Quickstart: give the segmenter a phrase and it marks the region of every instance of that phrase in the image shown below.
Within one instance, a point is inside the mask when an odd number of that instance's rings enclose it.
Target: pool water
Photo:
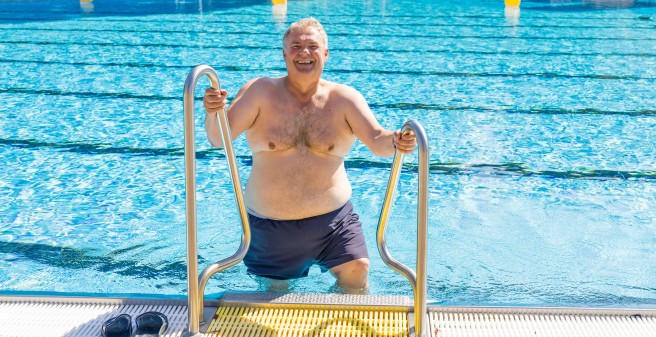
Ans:
[[[185,296],[186,288],[182,90],[186,76],[197,64],[213,65],[230,97],[250,78],[284,76],[280,39],[288,23],[311,14],[321,20],[329,35],[330,57],[323,77],[355,87],[364,95],[384,128],[394,129],[410,118],[419,121],[428,132],[430,147],[429,259],[428,296],[435,303],[446,305],[511,305],[656,307],[656,1],[522,1],[520,17],[507,14],[502,1],[292,1],[282,6],[265,1],[95,1],[90,3],[73,1],[0,2],[0,241],[0,293]],[[203,133],[201,104],[197,100],[199,254],[201,268],[232,254],[238,248],[241,232],[223,150],[211,149]],[[376,252],[375,230],[392,159],[375,157],[359,141],[345,161],[354,192],[353,202],[363,222],[372,261],[371,294],[412,295],[408,282],[383,264]],[[391,255],[409,266],[415,266],[417,155],[408,155],[387,231]],[[208,286],[209,295],[228,290],[258,290],[242,264],[213,277]],[[292,292],[334,292],[332,277],[314,268],[308,278],[292,282]],[[244,184],[251,166],[250,153],[242,136],[234,143]],[[199,98],[209,81],[202,78],[196,92]]]

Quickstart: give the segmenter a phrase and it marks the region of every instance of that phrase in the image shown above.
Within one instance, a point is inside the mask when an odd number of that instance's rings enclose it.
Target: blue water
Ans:
[[[428,130],[430,146],[429,299],[443,305],[540,305],[656,307],[656,61],[656,1],[523,1],[519,18],[505,16],[503,1],[290,1],[284,8],[265,1],[95,1],[89,4],[72,1],[0,2],[0,275],[0,293],[68,293],[184,296],[186,291],[182,90],[187,73],[197,64],[212,64],[231,97],[252,77],[284,75],[279,39],[290,22],[311,14],[323,22],[329,35],[330,57],[323,77],[352,86],[363,93],[382,125],[393,130],[409,119],[416,119]],[[199,243],[201,267],[233,254],[239,244],[240,228],[223,151],[210,148],[197,117]],[[345,160],[372,257],[371,294],[411,295],[406,279],[384,266],[376,252],[375,231],[391,160],[375,157],[359,142]],[[416,155],[409,155],[406,160],[388,231],[390,250],[397,259],[413,267],[415,259]],[[260,288],[241,264],[211,279],[207,293]],[[293,292],[332,292],[333,278],[313,268],[310,277],[292,283]],[[250,171],[250,153],[242,137],[235,144],[243,183]],[[200,80],[197,97],[210,81]]]

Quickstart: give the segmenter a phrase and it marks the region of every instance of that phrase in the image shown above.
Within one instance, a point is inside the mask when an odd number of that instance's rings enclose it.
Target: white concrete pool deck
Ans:
[[[656,309],[618,309],[570,308],[490,307],[452,307],[428,306],[429,332],[432,337],[461,336],[537,336],[652,337],[656,336]],[[169,318],[169,328],[164,336],[183,336],[187,329],[187,304],[186,300],[125,298],[18,296],[0,296],[0,336],[69,337],[87,337],[100,336],[102,322],[125,312],[133,317],[147,311],[160,311]],[[206,301],[206,317],[212,317],[220,301]],[[361,332],[353,335],[393,336],[384,332],[370,329],[366,334]],[[381,297],[362,295],[363,303],[380,301]],[[287,336],[289,330],[268,331],[269,336]],[[330,298],[326,307],[334,306],[334,299],[341,295],[316,295]],[[222,336],[219,334],[209,333],[205,336]],[[407,313],[409,317],[408,322],[412,322],[411,313]],[[324,335],[316,331],[312,335]],[[316,307],[320,303],[311,303]]]

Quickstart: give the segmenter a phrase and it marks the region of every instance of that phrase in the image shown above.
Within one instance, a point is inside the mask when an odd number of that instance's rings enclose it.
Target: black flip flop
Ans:
[[[132,329],[131,318],[128,314],[123,314],[112,318],[104,322],[102,326],[101,333],[102,337],[131,337],[132,333]]]
[[[137,316],[135,320],[136,328],[134,335],[134,337],[155,337],[162,336],[168,328],[168,320],[166,316],[162,313],[152,311],[154,312],[147,312]]]

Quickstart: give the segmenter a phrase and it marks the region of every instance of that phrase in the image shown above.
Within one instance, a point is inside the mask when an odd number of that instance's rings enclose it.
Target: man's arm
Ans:
[[[240,134],[252,126],[259,112],[258,87],[256,83],[259,79],[254,79],[245,84],[239,91],[237,95],[228,109],[227,114],[232,140],[236,139]],[[218,90],[209,87],[205,92],[203,103],[206,110],[205,123],[204,123],[207,136],[211,145],[215,147],[223,147],[223,141],[220,135],[217,113],[222,113],[225,108],[226,103],[227,91],[223,90],[219,92]]]
[[[376,119],[363,96],[356,90],[343,85],[340,91],[344,96],[347,108],[346,117],[347,121],[356,137],[361,141],[375,154],[379,156],[388,157],[394,155],[396,148],[400,152],[406,154],[413,152],[417,145],[414,132],[410,132],[402,135],[400,131],[392,131],[382,128]]]

